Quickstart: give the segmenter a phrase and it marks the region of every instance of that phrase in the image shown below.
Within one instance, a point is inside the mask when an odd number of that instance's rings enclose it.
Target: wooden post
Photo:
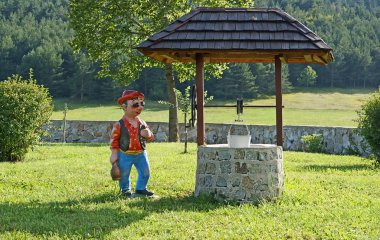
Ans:
[[[64,112],[63,125],[63,143],[66,143],[66,125],[67,115],[68,109],[67,104],[66,102],[64,106],[64,110],[63,114]]]
[[[277,142],[277,146],[283,146],[283,139],[284,141],[283,134],[283,127],[282,106],[282,86],[281,81],[282,83],[281,76],[281,65],[280,56],[275,56],[275,79],[276,99],[276,126]]]
[[[204,66],[203,55],[197,52],[196,57],[196,80],[197,102],[197,142],[198,146],[204,145],[205,141],[205,133],[204,112]]]

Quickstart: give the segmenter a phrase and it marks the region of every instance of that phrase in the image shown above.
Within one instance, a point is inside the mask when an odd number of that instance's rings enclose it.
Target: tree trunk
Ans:
[[[176,95],[174,90],[175,86],[175,82],[173,72],[173,68],[172,64],[166,64],[165,66],[166,78],[167,82],[168,100],[171,105],[169,109],[169,142],[178,142],[179,138],[179,130],[178,117],[178,104]]]
[[[80,98],[81,103],[83,101],[84,91],[84,77],[82,74],[81,83]]]

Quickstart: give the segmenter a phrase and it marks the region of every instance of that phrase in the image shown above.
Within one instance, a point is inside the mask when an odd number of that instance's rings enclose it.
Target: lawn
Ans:
[[[284,125],[309,125],[332,126],[357,126],[356,120],[357,116],[356,112],[371,90],[356,90],[326,89],[309,91],[304,89],[303,90],[283,95],[283,103],[285,107],[283,111],[284,121]],[[122,113],[121,109],[114,102],[89,102],[85,103],[72,102],[68,102],[68,110],[67,118],[71,120],[117,120],[121,117]],[[276,120],[274,108],[245,108],[242,118],[246,124],[265,124],[274,125]],[[237,117],[235,108],[205,108],[205,119],[206,123],[232,123]],[[153,101],[147,101],[146,109],[140,116],[147,122],[168,122],[168,107]],[[62,119],[65,100],[57,99],[55,102],[55,110],[51,119]],[[244,104],[251,105],[275,105],[275,98],[270,98],[248,101]],[[208,103],[214,105],[227,105],[236,104],[235,100],[227,101],[216,101]],[[179,113],[179,121],[183,123],[183,116]]]
[[[380,239],[380,172],[367,160],[358,157],[292,152],[284,152],[285,191],[279,200],[271,202],[264,202],[256,206],[250,204],[218,203],[207,197],[193,198],[196,163],[196,144],[190,144],[190,153],[182,154],[183,144],[177,143],[151,143],[148,147],[152,171],[152,176],[148,186],[162,198],[156,199],[139,198],[127,199],[119,196],[117,182],[113,182],[109,175],[110,166],[108,162],[109,153],[108,146],[103,144],[47,144],[39,146],[27,155],[26,161],[19,163],[0,163],[0,239],[80,239],[84,238],[105,239],[294,239]],[[137,176],[133,170],[133,180]]]

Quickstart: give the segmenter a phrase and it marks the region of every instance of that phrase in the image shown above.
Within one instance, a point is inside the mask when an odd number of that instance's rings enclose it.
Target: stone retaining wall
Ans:
[[[284,150],[304,151],[305,145],[302,141],[302,136],[314,134],[322,134],[323,140],[324,151],[328,153],[341,154],[348,154],[354,151],[363,155],[368,155],[368,151],[365,146],[365,142],[362,136],[354,132],[355,128],[341,127],[300,126],[284,126]],[[67,121],[66,128],[66,142],[109,142],[113,121]],[[251,142],[255,144],[275,144],[276,140],[276,130],[275,126],[269,125],[248,125],[251,135]],[[206,124],[206,142],[209,144],[223,144],[227,143],[227,134],[231,124]],[[43,138],[44,141],[53,142],[63,142],[63,122],[59,120],[52,120],[48,128],[51,136]],[[156,122],[147,122],[154,133],[156,138],[155,142],[163,142],[168,140],[168,123]],[[196,142],[196,128],[189,129],[188,138],[190,142]],[[185,137],[183,124],[180,124],[180,139],[184,142]]]

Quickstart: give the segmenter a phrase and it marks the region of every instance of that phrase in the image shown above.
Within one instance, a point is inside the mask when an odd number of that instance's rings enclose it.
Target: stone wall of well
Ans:
[[[343,127],[300,126],[284,126],[284,150],[304,151],[305,145],[302,141],[302,136],[314,134],[321,134],[323,138],[324,151],[328,153],[341,154],[348,154],[353,150],[363,155],[368,155],[368,150],[365,146],[365,142],[362,136],[355,132],[355,128]],[[89,143],[93,142],[98,143],[105,142],[109,142],[111,130],[114,123],[113,121],[67,121],[66,126],[66,142],[80,142]],[[258,144],[276,144],[276,127],[271,125],[248,125],[251,135],[251,143]],[[223,144],[227,143],[227,135],[231,124],[206,124],[206,142],[209,144]],[[51,135],[42,139],[45,141],[50,142],[63,142],[63,121],[59,120],[52,120],[50,124],[46,127]],[[147,122],[154,133],[156,138],[155,142],[165,142],[168,138],[168,123],[158,122]],[[196,129],[191,127],[188,131],[188,140],[191,142],[196,142]],[[183,142],[185,138],[184,125],[180,123],[180,138]]]
[[[284,176],[283,167],[282,148],[272,144],[252,144],[246,148],[231,148],[226,144],[211,144],[213,145],[202,146],[198,147],[195,196],[203,194],[210,194],[219,200],[229,200],[258,203],[262,200],[270,200],[280,196],[284,188]]]

